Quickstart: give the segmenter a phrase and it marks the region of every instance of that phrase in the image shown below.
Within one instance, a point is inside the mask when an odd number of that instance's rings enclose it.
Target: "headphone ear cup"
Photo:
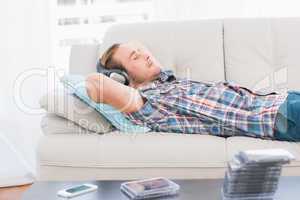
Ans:
[[[111,69],[113,70],[109,70],[111,74],[110,75],[109,77],[113,78],[110,76],[114,73],[118,73],[117,74],[123,77],[123,81],[121,83],[125,85],[129,85],[129,77],[128,75],[124,70],[120,69]],[[120,80],[119,78],[117,81]]]
[[[121,72],[123,75],[125,79],[125,83],[123,84],[128,85],[129,85],[129,81],[130,83],[129,78],[129,77],[127,73],[123,70],[121,70]]]
[[[111,69],[111,70],[104,68],[106,67],[102,65],[100,60],[98,60],[96,67],[97,68],[97,72],[100,73],[101,73],[107,76],[108,77],[113,79],[125,85],[129,85],[129,77],[127,73],[122,69],[121,68],[120,66],[119,69]],[[122,82],[120,78],[115,78],[117,77],[113,74],[116,73],[124,78],[123,79]]]

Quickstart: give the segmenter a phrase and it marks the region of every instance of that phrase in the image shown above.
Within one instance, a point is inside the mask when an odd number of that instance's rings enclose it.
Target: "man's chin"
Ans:
[[[161,70],[161,68],[157,66],[152,66],[151,72],[149,71],[151,75],[151,78],[149,79],[154,80],[158,77],[159,77]]]
[[[157,63],[152,63],[150,67],[151,69],[152,67],[155,71],[159,71],[160,73],[161,69],[160,65],[155,64]]]
[[[153,74],[158,75],[161,73],[161,67],[157,66],[153,66],[154,69],[155,67],[155,73]]]

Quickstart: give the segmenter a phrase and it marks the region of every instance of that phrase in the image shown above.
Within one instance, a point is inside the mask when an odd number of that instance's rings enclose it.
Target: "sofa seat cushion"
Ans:
[[[293,154],[296,159],[288,166],[294,166],[299,167],[300,165],[300,143],[277,141],[259,139],[246,137],[231,137],[227,139],[228,160],[231,160],[236,153],[242,150],[260,149],[264,149],[281,148],[286,150]]]
[[[124,168],[165,167],[169,168],[184,167],[192,168],[195,167],[222,167],[226,166],[226,140],[220,137],[204,135],[194,135],[167,133],[127,134],[129,133],[112,132],[112,133],[100,135],[96,134],[56,134],[44,135],[39,142],[38,151],[38,158],[40,165],[57,166],[87,167],[98,168]]]

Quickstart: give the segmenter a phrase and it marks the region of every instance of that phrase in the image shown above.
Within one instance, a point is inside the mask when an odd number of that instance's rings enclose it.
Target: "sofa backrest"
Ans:
[[[88,74],[96,72],[96,66],[99,55],[98,54],[99,45],[95,45],[90,44],[86,45],[72,45],[69,60],[69,73],[73,74],[77,74],[88,75]]]
[[[129,24],[125,24],[114,26],[108,30],[104,37],[103,42],[100,48],[100,55],[110,46],[114,43],[123,43],[129,41],[139,41],[146,45],[154,55],[162,64],[165,69],[172,69],[179,77],[189,77],[195,80],[214,81],[220,81],[225,79],[224,74],[223,46],[222,29],[222,20],[204,20],[200,21],[190,21],[168,22],[139,23]]]
[[[236,19],[214,20],[183,21],[175,22],[160,22],[125,24],[112,26],[107,32],[99,49],[97,45],[84,45],[74,46],[71,51],[70,62],[70,73],[75,73],[86,74],[95,72],[96,61],[107,47],[116,42],[124,42],[132,40],[136,40],[140,41],[146,45],[162,63],[168,69],[173,69],[179,77],[189,77],[196,80],[207,81],[221,81],[225,79],[255,90],[267,91],[293,89],[300,90],[300,55],[298,55],[300,51],[300,18],[276,18],[274,19]]]
[[[270,19],[224,19],[224,47],[226,75],[227,80],[233,81],[247,87],[255,90],[270,91],[276,90],[279,91],[283,91],[286,89],[300,89],[300,80],[299,76],[300,72],[300,18],[274,18]]]
[[[101,56],[104,50],[114,43],[120,43],[130,41],[139,41],[145,44],[159,61],[160,61],[165,69],[173,69],[176,74],[181,77],[189,77],[196,80],[211,81],[221,81],[225,79],[224,74],[223,42],[222,33],[222,20],[205,20],[201,21],[162,22],[146,23],[125,24],[113,26],[108,30],[104,37],[103,41],[97,54],[95,50],[96,47],[91,45],[83,46],[74,46],[71,51],[70,72],[75,73],[87,74],[95,71],[96,58]]]

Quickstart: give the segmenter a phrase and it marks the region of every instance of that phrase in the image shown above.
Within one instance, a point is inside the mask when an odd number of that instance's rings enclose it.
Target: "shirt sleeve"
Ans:
[[[152,105],[153,102],[152,101],[151,96],[147,95],[146,91],[149,91],[149,87],[145,88],[144,86],[143,88],[139,88],[138,91],[141,96],[144,100],[144,105],[137,111],[129,113],[125,113],[125,118],[126,116],[129,120],[138,125],[145,126],[147,126],[146,120],[150,120],[151,116],[155,111],[154,107]]]

